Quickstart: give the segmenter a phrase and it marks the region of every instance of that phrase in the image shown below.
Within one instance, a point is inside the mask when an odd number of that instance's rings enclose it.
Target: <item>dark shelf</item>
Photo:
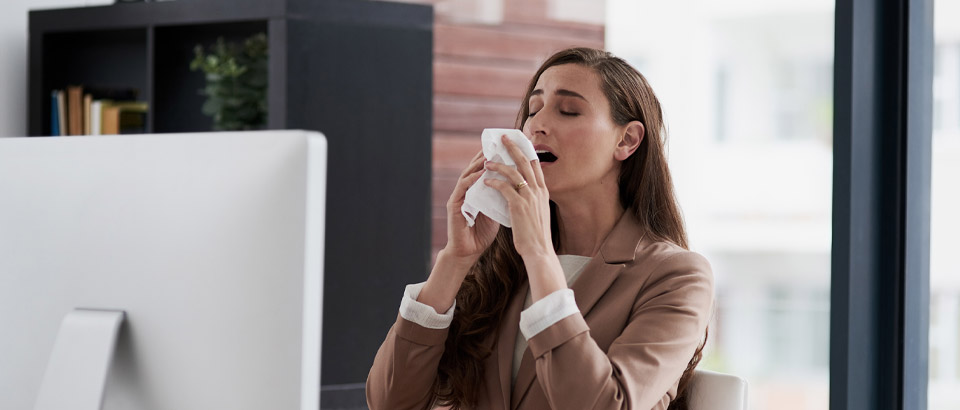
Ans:
[[[267,31],[269,47],[268,74],[268,129],[304,129],[324,132],[329,142],[328,185],[322,378],[324,386],[363,382],[378,347],[395,318],[403,285],[425,279],[430,257],[430,161],[431,157],[433,12],[430,6],[359,0],[181,0],[29,12],[28,133],[34,136],[50,134],[50,91],[74,84],[136,88],[148,103],[147,130],[156,133],[210,131],[213,122],[201,113],[203,73],[188,70],[195,44],[211,44],[219,36],[236,40]]]
[[[190,63],[194,58],[194,45],[201,44],[206,48],[220,37],[229,42],[240,42],[257,33],[268,33],[268,26],[265,20],[195,25],[162,26],[154,28],[154,71],[164,74],[155,76],[153,102],[153,133],[206,131],[212,128],[212,120],[200,111],[205,98],[199,93],[205,84],[203,72],[189,70]]]

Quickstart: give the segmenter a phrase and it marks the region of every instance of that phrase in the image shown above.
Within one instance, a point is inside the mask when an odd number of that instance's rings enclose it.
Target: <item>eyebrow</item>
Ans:
[[[564,89],[558,89],[555,93],[556,95],[572,97],[583,99],[584,101],[588,100],[580,94],[570,90]],[[531,93],[531,97],[544,94],[543,89],[536,89]]]

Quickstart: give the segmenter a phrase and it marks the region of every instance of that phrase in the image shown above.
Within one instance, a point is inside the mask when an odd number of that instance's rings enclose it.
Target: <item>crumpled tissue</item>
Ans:
[[[469,226],[473,226],[478,215],[482,213],[488,217],[506,227],[512,227],[507,200],[495,189],[486,185],[484,180],[491,178],[502,180],[514,185],[513,181],[509,181],[505,176],[490,170],[485,170],[479,179],[467,190],[461,210]],[[519,129],[490,129],[483,130],[481,137],[482,150],[485,158],[490,161],[512,166],[516,169],[516,164],[501,141],[501,135],[507,135],[508,139],[518,146],[525,157],[531,160],[538,159],[532,143]]]

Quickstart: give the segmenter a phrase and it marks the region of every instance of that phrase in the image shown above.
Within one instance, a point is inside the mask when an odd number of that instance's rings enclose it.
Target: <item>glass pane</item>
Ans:
[[[661,100],[668,124],[670,162],[688,226],[692,248],[711,260],[716,278],[716,311],[702,368],[742,376],[750,382],[750,410],[800,410],[829,408],[829,326],[832,172],[832,99],[834,2],[821,0],[702,0],[690,2],[670,2],[651,0],[608,0],[607,47],[642,70]]]
[[[930,332],[928,409],[933,410],[952,410],[960,408],[960,346],[960,267],[954,255],[960,246],[960,238],[956,235],[960,227],[960,194],[956,179],[960,174],[960,28],[955,21],[960,12],[960,0],[935,0],[934,35],[935,42],[933,92],[933,135],[931,213],[931,252]]]

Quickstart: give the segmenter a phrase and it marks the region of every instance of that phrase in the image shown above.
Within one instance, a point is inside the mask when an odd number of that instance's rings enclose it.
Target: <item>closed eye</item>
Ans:
[[[571,117],[580,115],[579,113],[575,112],[559,111],[561,115],[567,116],[571,116]],[[539,112],[529,112],[527,117],[533,117]]]

